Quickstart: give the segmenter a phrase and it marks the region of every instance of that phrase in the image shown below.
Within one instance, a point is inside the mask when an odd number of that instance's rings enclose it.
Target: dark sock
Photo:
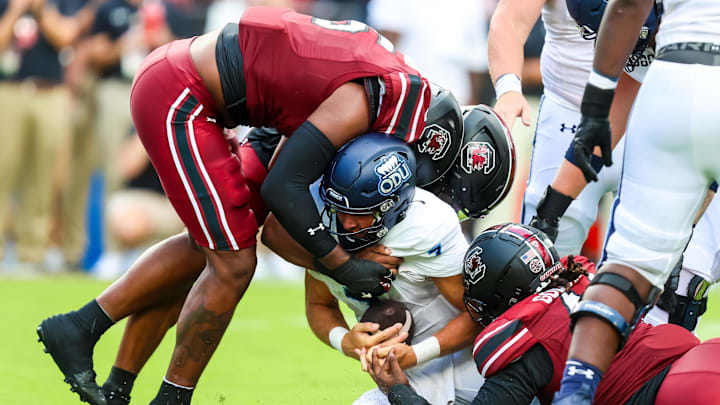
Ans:
[[[109,375],[103,387],[108,386],[109,390],[116,391],[123,396],[129,396],[132,390],[137,375],[133,373],[114,366],[113,366]]]
[[[97,340],[105,331],[111,327],[114,323],[100,306],[95,299],[76,311],[70,313],[74,321],[79,326],[93,338]]]
[[[163,382],[158,393],[151,403],[151,405],[190,405],[191,400],[194,388],[190,388],[180,387],[163,380]]]
[[[589,391],[593,397],[603,374],[599,369],[594,366],[579,360],[568,359],[564,371],[559,392],[556,394],[556,398],[571,395],[582,388]]]

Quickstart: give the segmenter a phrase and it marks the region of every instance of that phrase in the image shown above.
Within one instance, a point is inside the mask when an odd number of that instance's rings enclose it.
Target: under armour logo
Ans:
[[[367,292],[362,292],[361,294],[361,298],[364,299],[369,299],[373,298],[372,294]]]
[[[570,127],[566,126],[566,124],[565,123],[561,123],[560,131],[563,132],[566,130],[568,130],[575,134],[577,129],[577,125],[573,125]]]
[[[568,376],[572,376],[577,374],[580,375],[584,375],[588,380],[592,380],[594,377],[594,371],[590,369],[585,369],[577,368],[573,365],[571,365],[568,369],[567,374]]]
[[[312,227],[307,230],[308,234],[311,236],[315,236],[318,231],[323,231],[326,229],[324,225],[325,224],[319,223],[317,227],[313,228]]]

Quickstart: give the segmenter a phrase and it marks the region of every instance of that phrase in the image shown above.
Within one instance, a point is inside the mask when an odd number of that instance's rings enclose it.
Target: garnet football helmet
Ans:
[[[460,107],[451,92],[439,86],[431,84],[432,99],[427,114],[425,127],[419,139],[412,145],[417,161],[417,185],[422,187],[430,184],[441,178],[451,167],[461,147],[463,136],[463,121]]]
[[[490,227],[475,238],[465,254],[463,270],[464,300],[467,311],[478,322],[486,326],[513,305],[537,291],[555,273],[563,269],[562,264],[553,244],[543,232],[526,225],[509,223]]]
[[[404,219],[406,212],[415,193],[416,179],[416,166],[414,153],[408,145],[403,141],[385,134],[372,133],[358,137],[339,149],[320,182],[320,196],[325,206],[321,216],[330,223],[330,232],[338,236],[339,242],[343,248],[349,251],[357,250],[377,242],[396,224]],[[374,218],[372,225],[354,232],[345,231],[335,215],[339,211],[347,214],[362,215],[372,214]]]

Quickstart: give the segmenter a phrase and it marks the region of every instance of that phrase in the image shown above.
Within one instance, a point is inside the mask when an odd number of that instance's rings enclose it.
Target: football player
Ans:
[[[273,127],[290,137],[262,184],[261,194],[284,228],[316,258],[316,268],[345,285],[353,296],[378,296],[387,290],[393,274],[380,264],[351,257],[321,225],[307,186],[319,177],[340,146],[360,134],[370,131],[382,132],[412,144],[430,123],[424,119],[431,108],[430,86],[381,35],[364,24],[354,21],[335,22],[299,14],[288,9],[249,7],[239,22],[200,37],[168,43],[148,56],[135,76],[130,103],[134,124],[172,204],[187,227],[192,238],[169,239],[150,252],[156,260],[140,260],[147,270],[134,273],[139,279],[125,281],[139,284],[130,295],[122,288],[123,280],[79,310],[44,320],[37,333],[74,390],[79,392],[82,399],[98,405],[107,403],[95,381],[91,353],[97,338],[115,322],[158,302],[162,295],[153,293],[162,279],[162,290],[167,292],[167,277],[153,278],[152,273],[176,273],[176,282],[193,280],[197,263],[207,260],[207,267],[190,292],[178,320],[178,338],[170,365],[153,404],[189,404],[194,387],[226,329],[236,305],[247,288],[255,268],[255,237],[259,224],[248,203],[252,198],[237,155],[233,154],[224,135],[224,128],[240,124]]]
[[[616,200],[605,250],[606,259],[593,283],[573,311],[572,317],[576,321],[568,363],[560,391],[554,401],[558,404],[573,403],[590,404],[598,384],[579,384],[578,374],[569,372],[572,360],[573,369],[607,371],[616,352],[622,348],[638,320],[652,304],[681,255],[691,235],[693,223],[705,199],[708,186],[720,177],[720,163],[714,153],[720,145],[713,109],[708,107],[717,93],[720,70],[717,56],[720,39],[720,3],[709,1],[670,0],[663,2],[664,14],[656,39],[658,56],[649,69],[628,124],[626,153],[634,158],[625,160],[620,186],[621,193]],[[583,120],[576,138],[584,141],[586,157],[596,145],[606,143],[610,135],[607,118],[619,74],[634,44],[634,36],[654,4],[652,0],[640,1],[618,0],[609,4],[598,37],[594,68],[587,82],[582,104]],[[679,100],[677,104],[660,100]]]
[[[464,275],[466,308],[473,318],[485,327],[473,345],[473,354],[478,370],[486,379],[472,404],[528,405],[536,397],[544,404],[549,403],[560,382],[571,337],[569,309],[577,303],[590,282],[596,266],[584,257],[567,257],[560,259],[551,242],[542,232],[524,225],[506,224],[492,227],[482,233],[473,241],[465,257]],[[701,343],[692,333],[676,325],[654,326],[641,322],[631,335],[624,349],[615,356],[615,361],[599,386],[595,404],[666,404],[681,403],[690,405],[712,403],[719,393],[720,369],[714,359],[720,352],[720,338]],[[382,389],[389,390],[390,402],[395,405],[428,404],[412,391],[403,375],[397,371],[397,356],[393,353],[384,364],[376,354],[370,364],[363,358],[366,367]],[[579,367],[571,369],[588,381],[599,380],[599,373]]]
[[[654,324],[669,322],[694,330],[707,305],[707,292],[710,284],[720,279],[720,264],[714,258],[720,251],[713,242],[719,238],[720,228],[710,225],[718,220],[719,212],[709,212],[696,228],[682,261],[666,284],[666,291],[645,319]],[[557,237],[560,219],[568,209],[571,201],[581,193],[590,180],[597,178],[597,173],[602,167],[599,157],[592,155],[588,161],[582,151],[586,140],[575,137],[555,178],[538,204],[539,209],[529,224],[542,230],[553,240]],[[654,7],[645,22],[631,55],[618,82],[613,111],[618,112],[618,104],[626,107],[628,112],[637,90],[654,58],[654,48],[647,46],[654,38],[658,14]],[[568,10],[586,40],[595,40],[607,2],[603,0],[582,1],[578,0],[566,0]],[[611,112],[612,142],[613,146],[624,135],[626,116],[621,118]],[[707,204],[711,201],[717,188],[717,181],[710,186]],[[720,204],[712,204],[713,210],[720,209]],[[622,161],[616,163],[622,166]]]
[[[397,277],[388,293],[380,298],[404,302],[412,315],[415,331],[412,345],[398,343],[395,337],[400,325],[382,330],[375,324],[359,322],[349,330],[337,303],[342,301],[353,310],[359,320],[368,307],[368,302],[350,297],[342,285],[313,269],[306,272],[306,314],[311,328],[318,338],[347,356],[357,357],[355,349],[381,344],[394,346],[400,362],[413,386],[436,403],[469,402],[482,381],[473,372],[468,343],[477,331],[476,326],[463,310],[461,263],[467,245],[454,210],[431,193],[415,186],[414,173],[414,156],[404,144],[380,135],[370,134],[357,139],[340,150],[318,186],[319,209],[325,224],[347,250],[356,251],[370,245],[380,244],[401,260],[397,266]],[[509,187],[513,164],[512,141],[500,120],[488,107],[480,106],[465,112],[466,139],[461,150],[482,146],[491,151],[482,156],[488,160],[483,165],[476,154],[475,191],[484,189],[484,199],[470,211],[482,212],[500,201]],[[270,215],[263,231],[263,238],[274,250],[293,263],[311,268],[311,256],[289,237]],[[376,389],[362,395],[355,404],[387,404],[386,396]],[[462,162],[451,169],[464,171]],[[493,182],[501,187],[486,187]]]

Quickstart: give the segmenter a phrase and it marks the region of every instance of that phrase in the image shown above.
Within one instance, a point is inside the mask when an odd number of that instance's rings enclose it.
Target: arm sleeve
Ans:
[[[474,405],[502,404],[507,405],[529,405],[538,392],[552,380],[553,372],[552,360],[542,345],[536,344],[517,360],[491,376],[486,380],[472,403]]]
[[[397,385],[392,386],[388,393],[388,399],[391,405],[431,405],[411,387],[408,385],[395,384]]]
[[[293,134],[280,152],[277,161],[269,172],[261,188],[261,193],[267,205],[281,224],[295,240],[311,253],[314,258],[326,256],[337,244],[321,221],[308,186],[320,177],[335,155],[335,148],[327,137],[310,122],[306,120]]]

